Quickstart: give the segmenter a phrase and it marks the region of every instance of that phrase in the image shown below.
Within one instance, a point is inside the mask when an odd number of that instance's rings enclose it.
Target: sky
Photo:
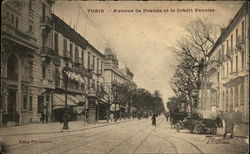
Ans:
[[[104,54],[104,49],[108,46],[113,49],[119,60],[119,65],[121,68],[127,66],[134,74],[134,80],[138,87],[146,89],[153,93],[155,90],[159,90],[165,103],[170,96],[174,96],[174,93],[169,85],[169,82],[175,71],[175,67],[178,62],[175,55],[170,48],[175,46],[175,42],[185,34],[185,28],[189,22],[198,18],[203,18],[214,24],[218,27],[224,27],[228,24],[230,19],[234,16],[243,3],[239,1],[226,1],[222,2],[208,1],[189,2],[181,1],[146,1],[118,1],[56,1],[53,9],[54,13],[62,19],[73,28],[87,40],[97,49]],[[209,12],[195,12],[195,9],[209,9],[215,11]],[[162,12],[143,12],[144,8],[146,10],[161,10]],[[91,9],[97,9],[97,12],[87,11]],[[114,10],[125,10],[122,12],[114,12]],[[175,9],[175,12],[170,11]],[[135,12],[139,10],[142,12]]]

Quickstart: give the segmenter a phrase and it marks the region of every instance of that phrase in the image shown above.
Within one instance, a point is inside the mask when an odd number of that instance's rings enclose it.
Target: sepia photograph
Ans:
[[[249,153],[249,37],[250,3],[246,1],[219,1],[153,0],[121,1],[91,0],[4,0],[1,4],[1,70],[0,85],[1,89],[0,98],[0,154],[137,154],[245,154]]]

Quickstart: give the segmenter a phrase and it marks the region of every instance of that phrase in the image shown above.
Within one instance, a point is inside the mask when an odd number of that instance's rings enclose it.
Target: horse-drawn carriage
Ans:
[[[209,133],[216,134],[217,132],[217,123],[216,119],[205,119],[197,113],[192,113],[180,112],[176,112],[178,113],[173,113],[169,116],[171,116],[170,124],[172,129],[173,124],[176,129],[177,132],[180,132],[181,129],[187,129],[192,133],[200,134],[201,133]]]

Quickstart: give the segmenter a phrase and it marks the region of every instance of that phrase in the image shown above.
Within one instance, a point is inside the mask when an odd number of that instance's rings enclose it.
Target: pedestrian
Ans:
[[[216,122],[218,126],[219,127],[223,127],[222,119],[221,119],[219,115],[216,117]]]
[[[156,126],[156,115],[154,113],[151,120],[152,120],[152,127],[153,125]]]
[[[224,117],[225,125],[225,129],[223,137],[225,138],[227,134],[230,134],[232,139],[234,134],[235,120],[234,115],[232,112],[225,115],[227,116]]]
[[[169,117],[169,113],[167,111],[166,116],[166,121],[168,121]]]
[[[41,120],[43,124],[44,123],[45,117],[44,113],[42,113],[41,115],[40,122]]]
[[[15,126],[19,126],[20,115],[16,110],[15,115]]]
[[[49,116],[47,111],[46,116],[46,123],[48,123],[48,118]]]
[[[8,115],[5,110],[4,112],[3,110],[2,118],[3,128],[6,127],[7,128],[8,119]]]

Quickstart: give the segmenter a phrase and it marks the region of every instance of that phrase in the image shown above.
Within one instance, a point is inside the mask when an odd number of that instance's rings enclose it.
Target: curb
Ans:
[[[120,121],[112,123],[97,124],[96,126],[96,124],[92,125],[90,125],[90,127],[83,128],[79,129],[67,130],[63,130],[48,132],[44,132],[28,133],[12,134],[0,135],[0,137],[13,136],[29,135],[42,134],[49,134],[58,133],[69,132],[73,132],[87,130],[95,128],[104,127],[104,126],[113,125],[120,123],[123,123],[131,121],[129,120],[123,120],[125,121]]]

